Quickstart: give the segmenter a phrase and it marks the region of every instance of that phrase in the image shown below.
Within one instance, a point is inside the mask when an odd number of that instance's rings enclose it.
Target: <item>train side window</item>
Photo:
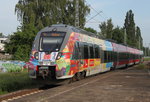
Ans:
[[[74,51],[73,52],[72,59],[78,59],[79,49],[79,42],[76,42],[74,46]]]
[[[129,52],[129,61],[131,58],[131,54]]]
[[[104,51],[104,63],[108,62],[107,61],[107,51]]]
[[[106,51],[107,55],[107,62],[109,62],[109,53],[110,52]]]
[[[110,62],[113,62],[113,51],[112,50],[110,54],[111,54]]]
[[[99,55],[100,50],[99,52],[99,46],[95,46],[95,58],[100,58],[100,53]]]
[[[112,51],[110,51],[110,62],[112,62]]]
[[[89,54],[88,45],[84,45],[84,59],[88,59],[89,58]]]
[[[105,51],[101,50],[100,51],[101,63],[104,63],[104,52]]]
[[[113,52],[113,61],[117,61],[117,52]]]
[[[122,61],[124,58],[124,53],[122,53]]]
[[[124,55],[123,60],[127,59],[126,58],[126,55],[127,54],[123,53]]]
[[[126,54],[122,53],[122,60],[124,60],[125,55]]]
[[[121,55],[123,55],[121,51],[120,56],[120,61],[122,61],[123,56]]]
[[[124,60],[124,53],[122,51],[122,60]]]
[[[107,62],[109,62],[109,51],[106,51],[107,55]]]
[[[79,55],[80,59],[84,59],[84,46],[82,42],[79,42]]]
[[[114,57],[113,55],[114,59],[113,57],[114,61],[117,61],[117,52],[114,52]]]
[[[109,62],[111,62],[111,57],[112,55],[110,50],[109,55]]]
[[[108,51],[107,54],[107,62],[110,62],[110,51]]]
[[[112,62],[116,61],[114,60],[115,52],[112,52]]]
[[[121,53],[119,51],[118,56],[119,62],[121,59]]]
[[[115,52],[112,52],[112,61],[116,61],[114,59],[115,54],[114,56]]]
[[[94,51],[93,46],[90,45],[89,47],[90,51],[90,58],[94,58]]]
[[[116,52],[115,55],[115,60],[118,61],[119,59],[119,52]]]
[[[127,60],[127,53],[125,53],[125,60]]]

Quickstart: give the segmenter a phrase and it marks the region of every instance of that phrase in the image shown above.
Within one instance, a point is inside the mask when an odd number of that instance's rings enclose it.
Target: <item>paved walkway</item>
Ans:
[[[44,91],[43,92],[28,96],[22,98],[17,100],[14,100],[14,102],[150,102],[150,77],[147,70],[138,69],[132,68],[128,68],[130,69],[126,69],[118,70],[102,74],[88,78],[85,79],[71,84],[57,87]]]

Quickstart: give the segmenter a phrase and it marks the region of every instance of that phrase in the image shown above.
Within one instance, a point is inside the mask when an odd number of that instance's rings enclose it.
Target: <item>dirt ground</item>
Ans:
[[[105,73],[90,77],[80,81],[67,85],[60,86],[47,90],[43,91],[39,93],[27,96],[14,100],[12,101],[15,102],[150,102],[150,74],[149,74],[147,69],[137,69],[133,67],[129,67],[131,68],[125,69],[117,70]]]

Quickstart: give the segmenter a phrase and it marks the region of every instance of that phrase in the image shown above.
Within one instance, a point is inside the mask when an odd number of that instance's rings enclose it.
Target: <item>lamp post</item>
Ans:
[[[144,46],[145,52],[145,58],[147,54],[146,44],[145,42],[145,48]]]
[[[38,0],[36,0],[37,3],[37,7],[39,5]]]
[[[75,13],[75,26],[78,27],[79,27],[79,0],[76,0]]]
[[[150,44],[149,42],[148,49],[149,55],[148,55],[150,58]]]
[[[75,22],[74,23],[75,27],[79,27],[79,0],[75,0],[76,1],[75,8]],[[67,0],[73,2],[74,0]]]
[[[124,30],[124,44],[127,44],[126,40],[127,40],[126,27]]]

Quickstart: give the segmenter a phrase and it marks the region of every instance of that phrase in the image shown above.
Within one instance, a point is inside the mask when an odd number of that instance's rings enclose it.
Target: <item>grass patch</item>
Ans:
[[[28,76],[28,72],[26,71],[19,73],[1,73],[0,76],[0,95],[3,94],[4,94],[15,91],[22,89],[26,89],[39,87],[38,86],[38,85],[37,81],[35,81],[29,78]]]
[[[150,61],[150,58],[144,58],[144,61]]]
[[[140,64],[134,68],[138,69],[146,69],[148,67],[143,63]]]

